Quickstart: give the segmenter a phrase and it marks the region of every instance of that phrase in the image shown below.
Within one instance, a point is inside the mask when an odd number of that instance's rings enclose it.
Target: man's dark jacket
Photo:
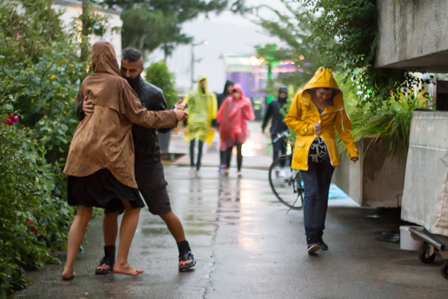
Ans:
[[[134,124],[133,123],[132,131],[135,150],[135,162],[136,166],[155,163],[161,161],[161,153],[157,131],[161,133],[167,133],[172,129],[150,129]],[[143,106],[151,111],[162,111],[167,109],[165,99],[162,90],[147,82],[140,76],[140,80],[137,80],[137,84],[132,86]],[[82,100],[77,108],[77,112],[79,120],[84,119],[85,115],[82,109]]]
[[[288,128],[284,121],[284,116],[280,110],[287,104],[287,99],[278,98],[269,104],[262,126],[263,131],[269,122],[270,118],[272,118],[272,123],[271,127],[270,132],[273,138],[278,134],[283,132],[287,130]]]

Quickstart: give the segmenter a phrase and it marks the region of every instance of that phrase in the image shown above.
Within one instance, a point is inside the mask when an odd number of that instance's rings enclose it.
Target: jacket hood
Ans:
[[[204,94],[202,91],[202,87],[200,83],[200,81],[205,80],[205,87],[204,85],[205,94],[207,94],[208,92],[207,85],[208,87],[207,76],[203,74],[201,74],[198,79],[197,84],[197,89],[199,94]]]
[[[238,84],[235,84],[233,89],[232,90],[232,94],[233,92],[233,91],[237,91],[240,95],[240,99],[238,100],[243,100],[244,98],[244,94],[241,88],[240,84],[236,83]],[[232,99],[233,101],[233,98]]]
[[[228,96],[229,94],[227,90],[229,86],[234,85],[234,82],[230,80],[227,80],[225,84],[223,94]]]
[[[281,95],[279,94],[283,92],[286,93],[287,98],[288,96],[288,88],[285,86],[283,86],[279,88],[279,90],[278,94]]]
[[[327,68],[321,67],[315,72],[315,74],[311,80],[306,84],[303,90],[305,91],[312,90],[318,88],[330,88],[335,90],[338,92],[333,93],[333,97],[337,94],[341,92],[341,90],[338,85],[333,76],[331,69]]]
[[[92,67],[94,73],[107,73],[112,75],[121,77],[115,51],[111,44],[105,41],[99,41],[93,45],[91,54],[92,60]]]

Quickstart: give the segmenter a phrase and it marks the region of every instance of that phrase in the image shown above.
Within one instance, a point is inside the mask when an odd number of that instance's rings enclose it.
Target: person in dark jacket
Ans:
[[[273,162],[278,158],[280,153],[285,156],[286,152],[286,143],[282,140],[274,141],[278,138],[278,134],[288,130],[288,128],[284,121],[284,116],[282,113],[283,108],[287,108],[288,88],[284,86],[279,88],[278,98],[270,103],[267,110],[262,126],[262,132],[264,133],[266,127],[270,119],[272,118],[272,124],[270,129],[271,137],[273,144]],[[276,174],[279,176],[280,170],[277,166],[276,170]],[[280,165],[281,168],[285,165]]]
[[[221,106],[226,98],[230,96],[232,91],[234,87],[234,82],[230,80],[227,80],[225,84],[223,93],[217,96],[218,104],[218,111]],[[226,153],[225,149],[223,152],[221,149],[220,154],[220,163],[219,172],[224,173],[224,172],[226,168]]]
[[[177,243],[179,251],[179,270],[184,270],[193,267],[196,263],[186,238],[181,221],[171,209],[169,197],[166,188],[168,184],[165,179],[161,158],[161,152],[156,128],[150,129],[137,125],[133,125],[132,132],[135,154],[135,176],[139,190],[152,214],[161,216]],[[133,48],[127,48],[122,52],[121,69],[121,74],[128,82],[137,95],[144,107],[151,111],[162,111],[167,110],[166,103],[162,90],[147,82],[142,78],[141,74],[144,69],[142,56],[141,52]],[[96,270],[96,274],[106,274],[112,271],[115,260],[115,243],[118,231],[117,222],[118,215],[123,211],[106,209],[103,224],[105,247],[105,255]],[[78,105],[78,116],[81,120],[85,116],[84,111],[88,116],[93,107],[87,101]],[[158,129],[159,133],[168,133],[172,129]]]

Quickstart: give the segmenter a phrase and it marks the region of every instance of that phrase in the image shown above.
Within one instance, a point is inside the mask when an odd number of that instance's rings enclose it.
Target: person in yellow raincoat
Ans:
[[[331,70],[321,67],[316,72],[314,76],[303,89],[296,93],[289,112],[285,119],[287,126],[297,133],[292,164],[292,168],[300,170],[304,184],[305,194],[303,207],[304,213],[304,221],[308,247],[308,253],[313,253],[319,250],[329,250],[327,246],[322,239],[328,204],[329,189],[334,168],[339,165],[339,160],[336,141],[335,128],[342,140],[352,161],[356,162],[358,158],[358,153],[355,142],[351,132],[351,122],[346,112],[342,92],[334,78]]]
[[[190,175],[196,175],[196,177],[200,177],[200,170],[204,141],[211,145],[216,130],[212,125],[216,118],[217,112],[217,100],[215,94],[207,89],[207,79],[205,75],[199,75],[197,89],[190,91],[183,102],[188,103],[188,107],[186,110],[189,115],[187,119],[187,129],[184,137],[185,141],[190,142],[190,164],[191,166]],[[194,163],[195,153],[195,142],[198,138],[198,155],[196,164]]]

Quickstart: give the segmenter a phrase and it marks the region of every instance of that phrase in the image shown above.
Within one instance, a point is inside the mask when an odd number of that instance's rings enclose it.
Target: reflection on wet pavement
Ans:
[[[102,217],[93,220],[87,235],[88,242],[85,246],[85,252],[76,259],[76,279],[66,282],[59,280],[63,265],[51,265],[30,273],[28,277],[36,282],[26,290],[15,294],[19,298],[184,298],[397,298],[444,298],[448,291],[448,287],[440,274],[431,267],[421,266],[415,253],[400,251],[398,244],[372,240],[378,231],[393,231],[399,224],[399,218],[366,218],[366,215],[376,213],[374,209],[330,207],[324,238],[330,247],[329,251],[310,258],[306,252],[302,211],[292,211],[287,214],[288,209],[276,200],[271,191],[267,178],[267,171],[243,169],[243,178],[238,179],[233,168],[229,177],[219,176],[216,167],[202,168],[202,179],[189,177],[189,167],[166,166],[165,170],[173,209],[182,221],[187,237],[197,261],[195,269],[189,272],[179,273],[177,269],[177,247],[165,224],[159,217],[149,214],[146,209],[142,210],[139,224],[129,257],[130,263],[138,266],[145,270],[144,274],[137,277],[127,277],[115,274],[96,276],[94,270],[102,255]],[[436,267],[441,265],[436,261]]]

